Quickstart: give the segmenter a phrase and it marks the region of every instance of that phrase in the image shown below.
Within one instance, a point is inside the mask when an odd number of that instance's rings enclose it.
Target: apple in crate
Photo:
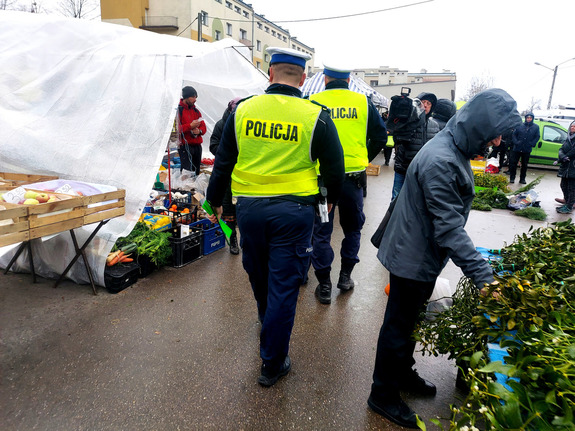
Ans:
[[[27,190],[24,195],[24,198],[27,199],[36,199],[36,198],[39,193],[34,191],[28,190]]]
[[[50,197],[47,193],[38,193],[35,198],[40,203],[45,203],[49,201]]]
[[[40,203],[37,199],[29,198],[28,198],[24,200],[23,204],[26,205],[36,205]]]

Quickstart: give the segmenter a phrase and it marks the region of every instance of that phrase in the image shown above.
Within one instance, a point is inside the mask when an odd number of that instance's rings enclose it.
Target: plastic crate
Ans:
[[[140,269],[138,262],[131,262],[129,263],[122,263],[109,267],[105,267],[104,274],[104,281],[105,287],[109,292],[114,294],[119,292],[134,284],[139,279]]]
[[[224,247],[226,242],[225,237],[222,230],[220,226],[212,223],[207,219],[203,219],[189,225],[192,230],[201,230],[203,234],[202,247],[203,245],[203,255],[207,255]]]
[[[202,242],[203,232],[200,230],[195,230],[189,235],[183,238],[170,237],[169,240],[172,245],[173,252],[172,259],[172,266],[176,268],[182,267],[202,257]]]

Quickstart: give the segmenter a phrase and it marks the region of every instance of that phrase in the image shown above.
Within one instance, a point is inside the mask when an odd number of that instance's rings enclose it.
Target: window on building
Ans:
[[[271,32],[270,31],[269,27],[265,26],[265,32],[267,33]]]
[[[261,22],[257,22],[257,26],[259,30],[260,29],[261,31],[262,27],[263,27]]]
[[[292,44],[292,49],[296,49],[296,48],[295,44]]]
[[[269,62],[269,54],[266,53],[264,57],[264,61],[267,62]]]
[[[207,26],[208,26],[208,13],[204,11],[201,11],[201,13],[202,25]]]
[[[276,34],[275,30],[272,30],[271,34],[272,32],[272,36],[274,36],[275,38]]]
[[[257,51],[261,51],[261,42],[262,41],[258,40],[256,42],[256,47]]]
[[[221,3],[222,3],[222,0],[215,0],[216,2]]]
[[[249,38],[247,36],[247,31],[246,31],[242,29],[240,29],[240,39],[245,39]]]
[[[261,62],[257,61],[256,64],[257,69],[261,69]]]
[[[237,6],[235,6],[235,12],[241,14],[241,8]]]
[[[232,36],[232,24],[228,23],[226,23],[227,30],[226,33],[228,36]]]
[[[215,30],[215,39],[216,41],[221,40],[221,32],[219,30]]]
[[[234,8],[233,7],[232,3],[230,1],[226,1],[226,7],[230,9]]]
[[[244,17],[249,18],[249,12],[245,11],[243,11],[243,13]]]
[[[378,80],[370,80],[370,86],[378,86]]]
[[[287,40],[286,36],[283,36],[283,41],[286,42],[287,42]]]

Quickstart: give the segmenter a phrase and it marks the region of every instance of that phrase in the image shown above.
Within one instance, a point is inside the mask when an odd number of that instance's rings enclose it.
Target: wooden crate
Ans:
[[[82,198],[58,193],[48,193],[57,197],[59,201],[43,203],[35,205],[19,205],[28,208],[29,235],[29,239],[34,239],[80,227],[84,224],[85,207]]]
[[[379,165],[374,165],[370,163],[369,164],[366,168],[366,174],[368,175],[377,176],[380,174],[381,166]]]
[[[1,247],[29,240],[29,232],[28,211],[27,206],[20,205],[4,202],[0,202],[0,247]]]
[[[35,174],[25,174],[6,172],[0,172],[0,190],[10,190],[16,187],[37,182],[53,180],[59,178],[56,176],[43,175]]]
[[[101,193],[88,196],[82,196],[84,208],[84,223],[85,225],[124,215],[125,213],[125,189],[120,189],[115,191]]]

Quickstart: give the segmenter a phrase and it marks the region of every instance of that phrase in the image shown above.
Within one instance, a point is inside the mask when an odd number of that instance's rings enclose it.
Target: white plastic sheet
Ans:
[[[247,48],[229,39],[215,43],[201,43],[178,37],[162,35],[113,24],[25,13],[0,11],[0,65],[0,171],[54,175],[62,178],[112,186],[126,190],[126,216],[113,219],[103,227],[86,252],[97,284],[103,285],[105,258],[118,236],[127,235],[132,229],[144,207],[168,143],[183,85],[193,85],[199,93],[198,104],[210,132],[233,97],[262,93],[267,86],[267,77],[255,68],[246,57]],[[75,254],[68,232],[34,245],[35,269],[39,275],[51,277],[60,272]],[[75,264],[68,276],[79,284],[89,280],[83,264]],[[0,249],[0,266],[5,267],[13,254],[7,247]],[[96,224],[75,230],[80,242],[90,234]],[[14,270],[28,270],[28,263],[23,255],[14,266]],[[205,149],[209,143],[209,133],[205,138]]]

